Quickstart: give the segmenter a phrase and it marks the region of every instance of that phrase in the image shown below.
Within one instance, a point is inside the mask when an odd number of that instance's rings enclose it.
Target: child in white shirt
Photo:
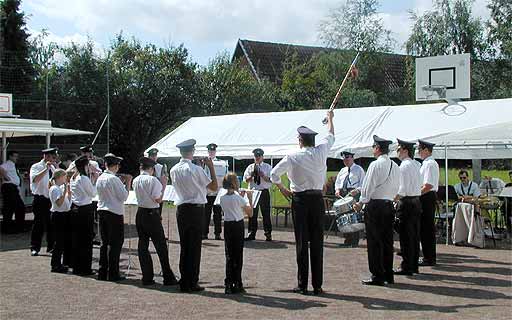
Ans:
[[[62,259],[66,246],[69,246],[70,239],[69,228],[69,217],[71,205],[71,192],[68,184],[66,184],[67,178],[66,170],[59,169],[54,172],[50,182],[51,186],[49,190],[49,195],[51,203],[51,218],[52,228],[55,235],[55,243],[51,261],[51,272],[66,273],[69,269],[62,264]]]
[[[220,205],[224,213],[224,233],[225,245],[226,267],[225,290],[225,294],[238,293],[245,293],[243,286],[241,277],[243,261],[244,233],[244,212],[247,216],[251,217],[253,213],[252,206],[252,192],[239,191],[239,184],[238,179],[235,173],[230,172],[223,178],[223,188],[227,189],[227,194],[220,197]],[[247,199],[243,198],[247,192]]]

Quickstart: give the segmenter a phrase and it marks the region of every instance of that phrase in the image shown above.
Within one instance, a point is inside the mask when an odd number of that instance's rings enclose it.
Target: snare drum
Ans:
[[[350,233],[362,231],[365,229],[364,218],[362,212],[353,212],[351,213],[345,214],[337,218],[337,222],[338,230],[342,233]]]
[[[353,209],[352,208],[355,202],[354,198],[350,196],[346,196],[346,197],[340,199],[335,202],[334,202],[333,206],[337,214],[339,215],[347,213],[353,211]]]

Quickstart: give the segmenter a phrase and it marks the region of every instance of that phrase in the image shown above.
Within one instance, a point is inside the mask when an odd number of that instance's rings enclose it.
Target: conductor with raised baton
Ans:
[[[284,196],[292,199],[292,214],[296,244],[296,253],[298,270],[297,275],[298,284],[294,291],[303,294],[308,294],[309,256],[311,256],[311,272],[313,291],[315,295],[322,294],[323,274],[323,244],[325,207],[322,192],[325,181],[327,168],[326,161],[330,150],[334,142],[333,111],[328,111],[327,116],[328,135],[316,146],[314,137],[318,134],[305,126],[298,127],[299,150],[284,157],[271,171],[271,179],[277,186]],[[290,191],[282,184],[281,177],[285,172],[290,180]]]
[[[180,272],[181,276],[180,285],[181,292],[195,292],[205,290],[198,284],[199,278],[201,255],[201,246],[204,227],[204,212],[207,201],[206,197],[207,193],[207,189],[213,190],[217,190],[218,186],[215,171],[211,158],[203,158],[201,161],[209,168],[210,178],[206,175],[205,171],[202,167],[192,163],[194,154],[196,141],[193,139],[189,139],[175,146],[180,150],[182,157],[178,163],[170,169],[170,177],[178,199],[174,202],[178,209],[176,213],[178,229],[180,237]]]
[[[377,159],[371,163],[369,167],[362,187],[360,200],[354,206],[354,211],[361,211],[363,204],[365,207],[365,222],[367,238],[367,249],[369,269],[372,275],[370,279],[361,281],[366,285],[374,285],[383,286],[387,283],[390,284],[394,283],[393,266],[393,230],[394,214],[393,201],[399,189],[399,169],[397,164],[392,161],[388,155],[389,146],[393,141],[383,139],[375,135],[373,137],[374,142],[372,147],[374,157]]]
[[[215,200],[217,196],[218,190],[213,190],[207,189],[207,203],[205,206],[205,215],[204,224],[203,239],[208,239],[209,227],[213,210],[214,234],[215,240],[222,240],[221,236],[222,228],[222,209],[220,205],[214,205]],[[218,186],[222,185],[223,178],[227,172],[227,163],[221,160],[216,157],[217,148],[218,146],[214,143],[207,144],[208,156],[217,167],[216,173],[216,177]],[[207,176],[211,176],[208,166],[204,168]],[[221,170],[219,164],[223,164]]]

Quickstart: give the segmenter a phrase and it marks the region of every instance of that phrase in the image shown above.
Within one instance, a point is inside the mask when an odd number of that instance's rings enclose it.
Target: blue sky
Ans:
[[[64,45],[72,41],[82,43],[90,36],[100,50],[108,47],[114,36],[122,30],[125,35],[135,37],[144,42],[148,42],[163,46],[184,44],[189,50],[192,60],[204,65],[217,54],[225,50],[231,55],[239,38],[263,41],[313,45],[323,45],[318,38],[318,24],[328,15],[330,10],[339,6],[344,0],[204,0],[34,0],[23,0],[22,9],[29,17],[28,26],[32,33],[36,34],[46,28],[50,33],[49,40]],[[403,52],[403,43],[408,37],[411,24],[408,13],[409,9],[421,14],[432,7],[432,0],[381,0],[380,15],[386,28],[390,29],[398,42],[395,52]],[[473,7],[474,13],[484,18],[488,18],[487,0],[476,0]]]

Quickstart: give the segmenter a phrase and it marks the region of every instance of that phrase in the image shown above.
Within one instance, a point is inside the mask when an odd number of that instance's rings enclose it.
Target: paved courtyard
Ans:
[[[208,240],[203,242],[200,281],[207,290],[198,294],[183,294],[175,287],[163,287],[161,277],[156,277],[157,285],[142,287],[140,281],[141,276],[136,253],[137,237],[133,223],[135,218],[133,213],[126,216],[124,249],[121,257],[122,271],[128,274],[128,279],[119,283],[99,282],[95,278],[49,273],[50,256],[30,257],[28,246],[30,233],[2,236],[0,258],[0,319],[239,319],[510,319],[512,312],[512,253],[509,242],[499,241],[497,250],[489,242],[487,250],[438,244],[438,266],[421,269],[422,273],[413,277],[396,277],[396,284],[385,287],[363,287],[360,281],[368,276],[365,242],[358,248],[342,248],[337,245],[344,239],[332,235],[326,240],[324,256],[324,296],[303,296],[290,292],[296,283],[295,249],[292,229],[278,229],[273,234],[275,241],[271,243],[262,241],[263,233],[259,233],[260,240],[248,243],[244,252],[243,279],[248,292],[244,295],[225,295],[223,291],[224,269],[224,245],[222,241]],[[178,273],[179,244],[174,212],[165,208],[163,222],[165,230],[170,226],[170,257],[173,270]],[[99,250],[95,246],[93,268],[97,269]],[[159,272],[158,259],[153,249],[153,259]],[[399,265],[400,257],[395,257],[395,266]]]

